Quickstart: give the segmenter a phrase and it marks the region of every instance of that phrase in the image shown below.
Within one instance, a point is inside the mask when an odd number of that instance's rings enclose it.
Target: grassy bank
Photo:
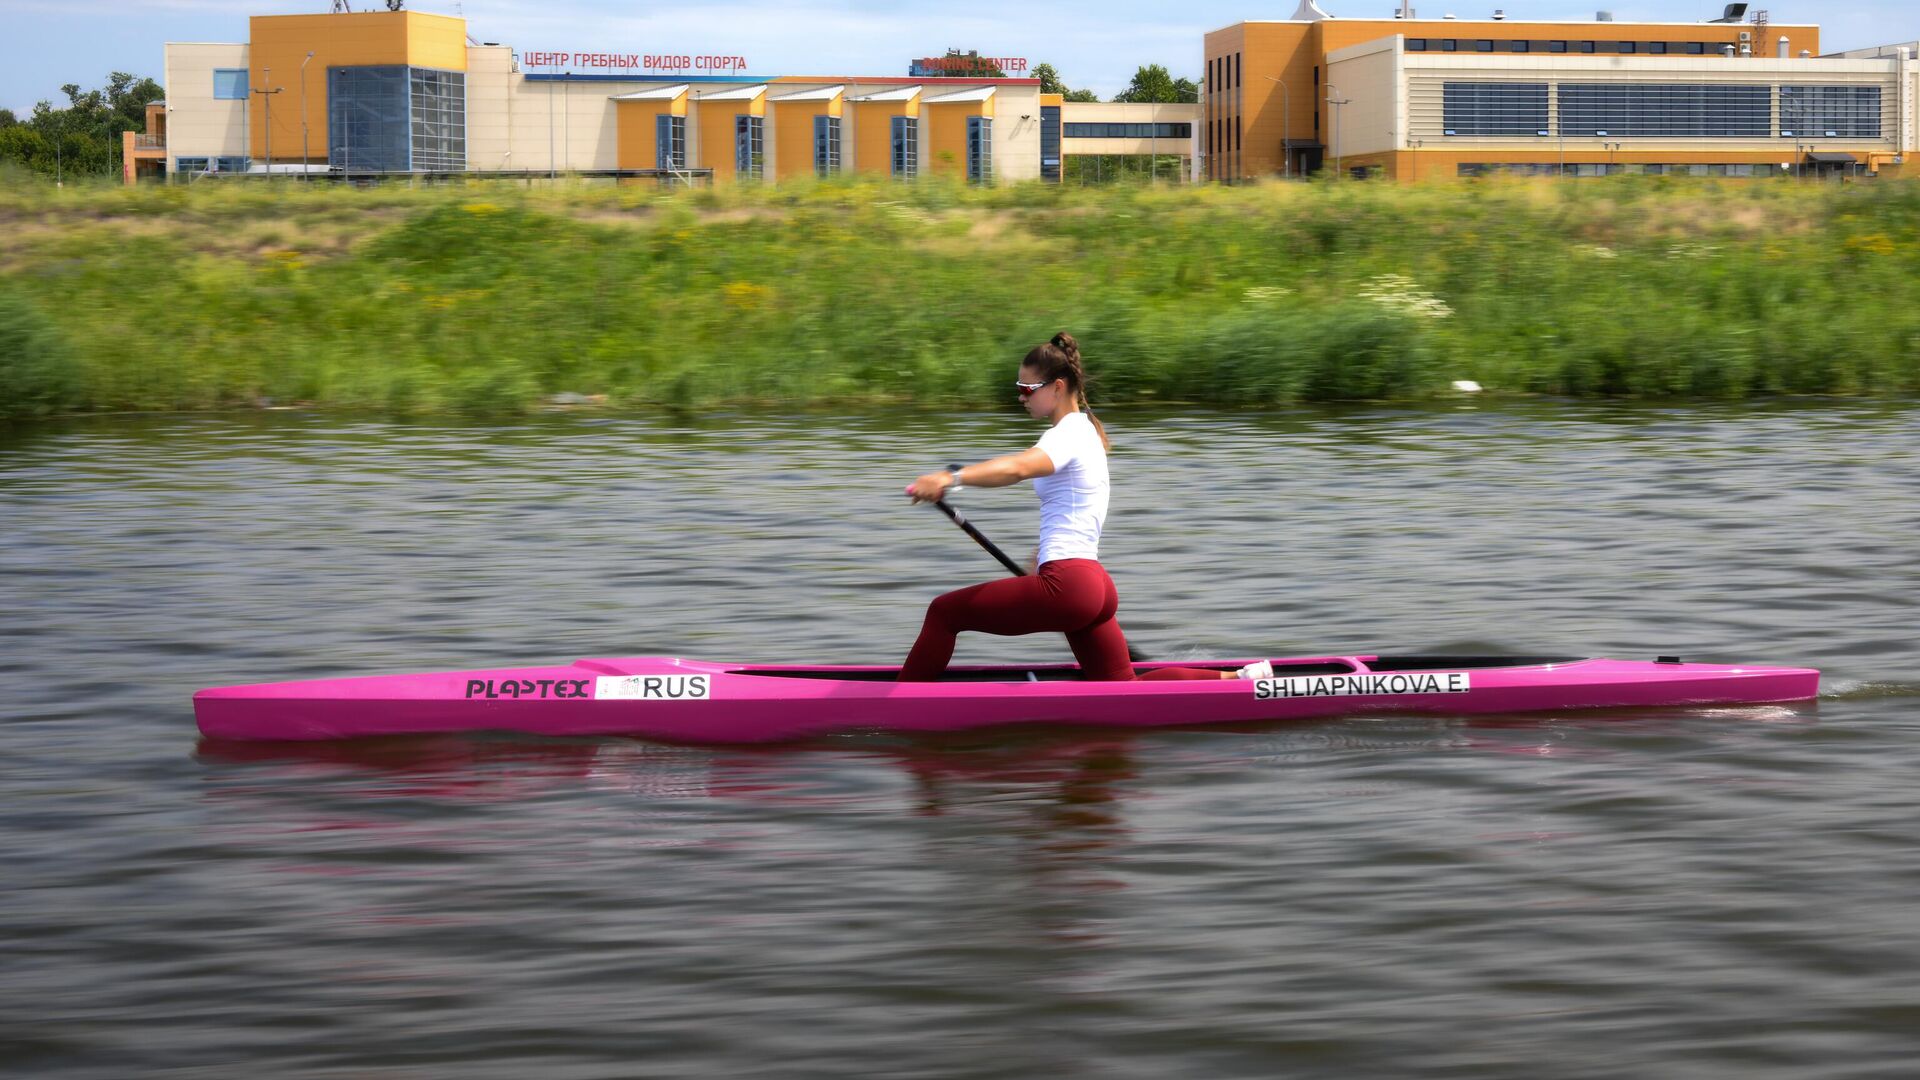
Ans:
[[[0,416],[62,411],[194,409],[275,402],[412,412],[526,410],[557,394],[603,395],[613,407],[748,402],[1002,402],[1019,352],[1064,327],[1080,337],[1097,380],[1096,401],[1187,400],[1254,405],[1305,400],[1418,399],[1470,378],[1493,392],[1715,398],[1784,393],[1909,394],[1920,388],[1920,185],[1895,182],[1850,187],[1623,177],[1618,180],[1403,187],[1361,183],[1145,190],[858,181],[664,194],[641,186],[525,189],[499,184],[366,191],[245,185],[54,190],[17,183],[0,186]]]

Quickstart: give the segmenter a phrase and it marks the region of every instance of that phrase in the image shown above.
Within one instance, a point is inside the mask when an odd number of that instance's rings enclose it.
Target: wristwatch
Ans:
[[[963,490],[964,486],[961,481],[961,470],[958,468],[953,468],[948,471],[951,481],[950,485],[947,490],[949,492],[957,492]]]

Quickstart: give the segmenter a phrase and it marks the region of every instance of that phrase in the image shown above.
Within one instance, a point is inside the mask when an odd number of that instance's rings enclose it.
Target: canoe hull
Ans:
[[[212,739],[302,741],[491,730],[554,736],[629,735],[696,744],[782,741],[851,730],[937,732],[1019,723],[1147,727],[1308,719],[1360,713],[1486,714],[1599,708],[1719,706],[1805,700],[1818,694],[1818,672],[1810,669],[1587,659],[1493,665],[1482,659],[1425,658],[1414,666],[1356,655],[1275,661],[1276,679],[1085,683],[1067,666],[955,669],[956,682],[900,684],[887,668],[718,664],[665,657],[590,659],[564,666],[315,680],[207,689],[194,695],[196,719],[203,735]]]

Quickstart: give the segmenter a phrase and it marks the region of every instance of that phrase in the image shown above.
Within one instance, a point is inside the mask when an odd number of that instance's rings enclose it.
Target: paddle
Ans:
[[[1018,564],[960,513],[942,499],[933,500],[932,504],[936,507],[1006,568],[1014,576],[1028,576],[1026,569]],[[1148,659],[1129,643],[1128,648],[1129,657],[1132,662],[1144,662]],[[952,464],[949,471],[958,472],[961,466]]]

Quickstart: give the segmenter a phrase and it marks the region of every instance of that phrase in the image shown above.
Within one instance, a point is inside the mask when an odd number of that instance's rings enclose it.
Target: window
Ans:
[[[1667,54],[1669,46],[1667,42],[1649,42],[1646,46],[1646,52],[1650,54]]]
[[[764,178],[764,118],[746,114],[737,114],[735,118],[735,174],[738,178],[758,180]]]
[[[1475,41],[1475,51],[1480,52],[1491,52],[1493,49],[1493,41],[1489,39],[1480,39]]]
[[[1423,38],[1408,38],[1405,42],[1405,51],[1414,52],[1422,52],[1427,51],[1427,40]]]
[[[1530,43],[1525,40],[1515,40],[1509,43],[1510,51],[1517,53],[1524,53],[1530,51]]]
[[[1061,178],[1061,144],[1062,132],[1059,106],[1041,106],[1041,136],[1040,140],[1041,162],[1041,179],[1058,182]]]
[[[656,116],[656,145],[655,168],[664,171],[677,171],[686,169],[686,118],[663,113]]]
[[[408,68],[398,65],[328,68],[328,139],[329,165],[353,172],[405,172],[411,169],[411,140]]]
[[[1836,138],[1876,139],[1881,137],[1881,86],[1787,86],[1779,87],[1780,126],[1783,134],[1793,132],[1803,137],[1825,137],[1830,130]]]
[[[1684,53],[1691,55],[1703,55],[1706,50],[1706,43],[1700,42],[1688,42],[1684,44]]]
[[[1559,88],[1559,133],[1588,136],[1603,130],[1615,137],[1686,137],[1739,138],[1767,137],[1771,129],[1771,86],[1736,84],[1590,84],[1562,83]]]
[[[1455,39],[1442,39],[1440,42],[1440,51],[1447,52],[1455,52],[1458,48],[1458,41]]]
[[[1063,125],[1065,138],[1135,138],[1186,139],[1192,136],[1192,125],[1188,123],[1163,122],[1157,123],[1125,123],[1071,122]]]
[[[891,175],[896,178],[907,179],[917,175],[918,159],[917,137],[918,119],[904,116],[891,117],[890,148],[890,159]]]
[[[1568,50],[1568,42],[1561,40],[1547,41],[1547,51],[1551,53],[1566,53]]]
[[[824,177],[839,173],[841,163],[840,118],[823,115],[814,117],[814,162],[817,176]]]
[[[1578,43],[1578,52],[1588,54],[1596,53],[1596,42],[1592,41],[1583,41]]]
[[[1618,52],[1624,54],[1631,54],[1636,52],[1637,46],[1635,42],[1628,41],[1618,42]]]
[[[1235,87],[1242,85],[1243,73],[1242,54],[1236,53],[1234,57],[1234,65],[1233,84]]]
[[[1548,85],[1544,83],[1450,82],[1443,85],[1443,125],[1448,134],[1467,136],[1534,135],[1548,125]]]
[[[413,67],[408,69],[409,83],[410,168],[416,171],[463,171],[466,167],[465,144],[465,73]],[[682,141],[682,161],[684,165],[684,135]]]
[[[992,179],[992,119],[985,117],[974,116],[967,118],[966,153],[967,167],[968,180],[985,181]]]
[[[213,69],[213,97],[217,100],[246,100],[249,96],[249,74],[247,69]]]
[[[204,157],[183,157],[176,158],[174,170],[177,175],[189,175],[208,171],[210,158]]]
[[[330,166],[356,171],[389,172],[423,171],[444,172],[465,170],[465,73],[395,65],[328,68],[328,145]]]

